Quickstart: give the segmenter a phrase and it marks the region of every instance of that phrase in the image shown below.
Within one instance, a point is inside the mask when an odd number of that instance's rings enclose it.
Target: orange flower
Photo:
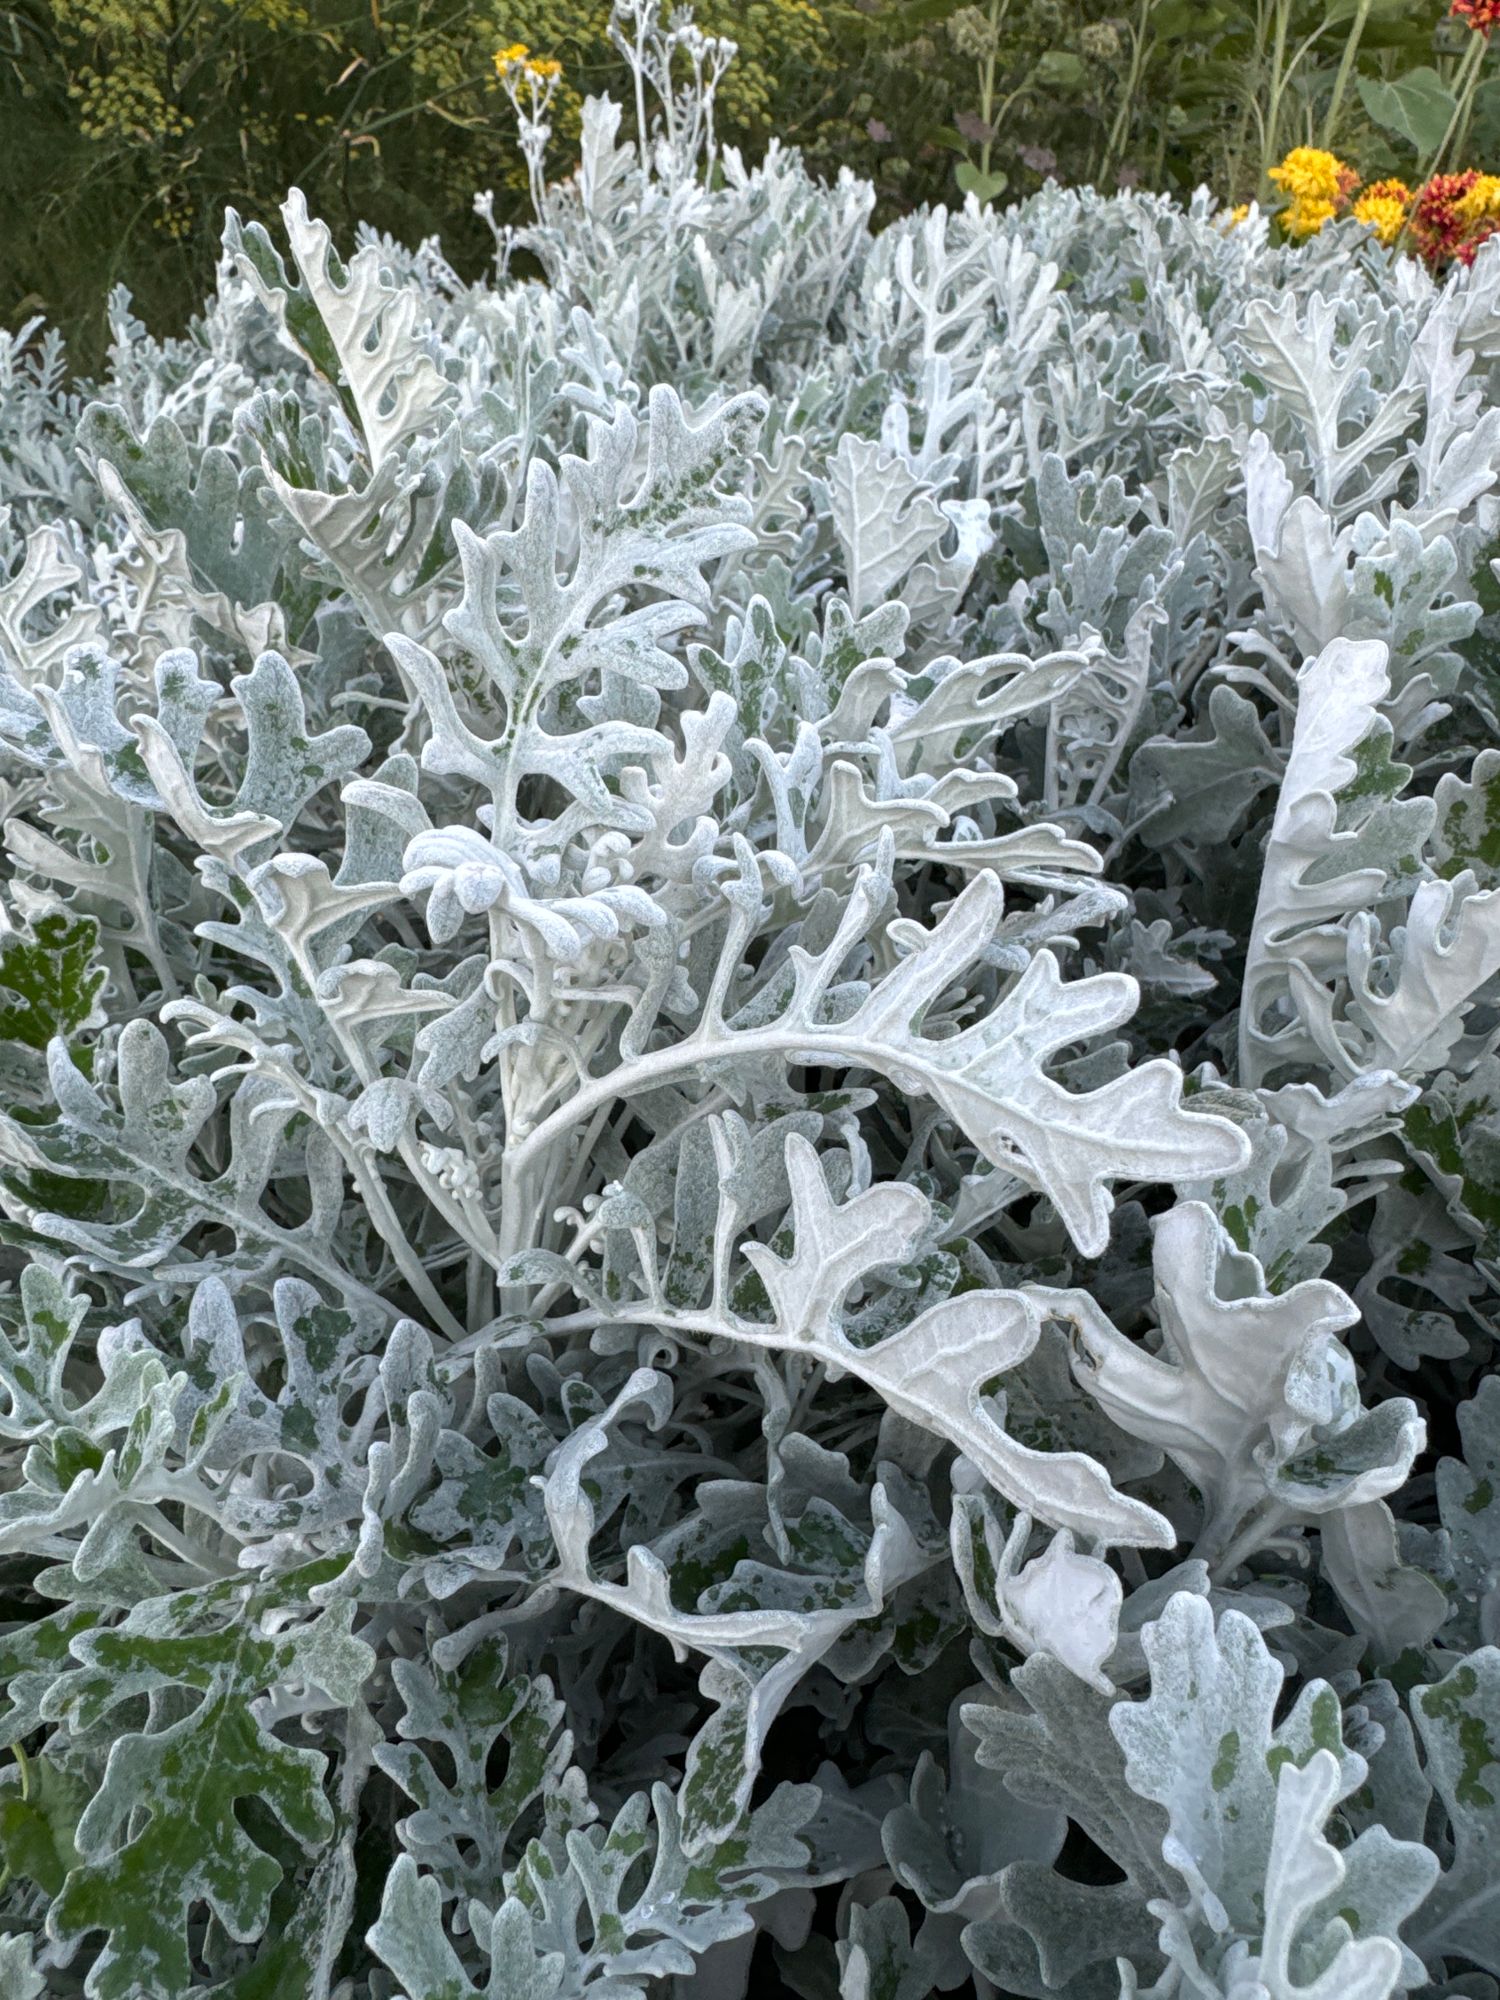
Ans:
[[[1473,30],[1488,36],[1495,27],[1500,24],[1500,0],[1452,0],[1451,16],[1465,20]]]

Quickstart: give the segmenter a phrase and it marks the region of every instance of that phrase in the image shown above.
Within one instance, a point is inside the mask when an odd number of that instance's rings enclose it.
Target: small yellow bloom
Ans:
[[[1381,244],[1388,246],[1396,242],[1402,234],[1413,197],[1410,188],[1399,180],[1390,179],[1373,183],[1354,204],[1351,212],[1355,219],[1371,229]]]
[[[1246,202],[1234,206],[1223,219],[1223,226],[1226,230],[1237,227],[1247,219],[1250,213],[1250,204]]]
[[[534,58],[525,62],[525,69],[528,74],[540,80],[548,80],[560,77],[562,73],[562,65],[557,59]]]
[[[494,57],[494,66],[497,74],[503,76],[509,69],[526,62],[530,52],[528,47],[525,43],[516,42],[497,52]]]
[[[1336,200],[1317,197],[1305,196],[1295,198],[1281,217],[1282,225],[1293,240],[1303,240],[1318,233],[1322,228],[1339,211]]]
[[[1454,216],[1468,229],[1500,218],[1500,176],[1481,174],[1454,205]]]
[[[1333,153],[1310,147],[1298,147],[1290,151],[1278,167],[1271,169],[1269,178],[1286,193],[1296,198],[1336,200],[1341,190],[1341,179],[1348,171]]]

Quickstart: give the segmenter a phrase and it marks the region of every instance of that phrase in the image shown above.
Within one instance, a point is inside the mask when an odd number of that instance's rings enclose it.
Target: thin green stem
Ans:
[[[1425,181],[1442,168],[1450,147],[1467,125],[1486,47],[1485,36],[1475,32],[1459,64],[1454,80],[1455,105],[1442,138],[1436,148],[1420,165],[1417,176],[1419,183]]]
[[[1355,15],[1347,36],[1321,131],[1321,143],[1324,149],[1330,149],[1354,69],[1356,57],[1374,0],[1359,0]]]
[[[1130,131],[1136,99],[1145,66],[1154,0],[1140,0],[1139,18],[1127,30],[1131,38],[1131,56],[1124,86],[1106,146],[1100,172],[1100,185],[1107,185],[1111,174],[1117,172]]]
[[[1267,200],[1270,188],[1269,172],[1277,156],[1281,119],[1281,105],[1286,85],[1286,45],[1290,19],[1291,0],[1276,0],[1271,62],[1270,88],[1261,133],[1261,155],[1258,185],[1262,201]]]
[[[1452,137],[1452,157],[1456,159],[1462,157],[1470,125],[1479,82],[1479,74],[1487,48],[1487,39],[1483,34],[1476,32],[1473,38],[1474,65],[1470,82],[1460,104],[1457,128]]]
[[[1226,186],[1236,194],[1241,190],[1244,161],[1249,144],[1251,123],[1257,121],[1258,107],[1258,91],[1262,78],[1263,51],[1265,46],[1268,0],[1257,0],[1252,46],[1255,52],[1255,61],[1246,65],[1245,83],[1240,99],[1239,117],[1234,135],[1229,144],[1226,166]]]
[[[1009,0],[991,0],[987,51],[980,72],[980,116],[989,134],[981,144],[980,172],[987,177],[990,171],[993,142],[992,116],[995,97],[995,74],[999,43],[999,32]]]

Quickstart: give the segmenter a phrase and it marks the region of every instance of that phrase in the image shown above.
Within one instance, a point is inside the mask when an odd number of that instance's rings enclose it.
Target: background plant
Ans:
[[[209,281],[223,202],[267,223],[291,182],[348,235],[363,220],[408,242],[438,235],[451,265],[471,278],[481,270],[486,239],[471,207],[475,187],[492,186],[502,220],[524,216],[528,185],[492,65],[495,51],[516,43],[562,65],[547,165],[556,174],[575,158],[583,98],[608,87],[634,116],[633,90],[601,0],[252,0],[150,0],[9,0],[0,15],[0,183],[9,224],[0,240],[0,319],[15,326],[40,310],[68,331],[77,366],[98,367],[108,342],[108,291],[128,280],[143,318],[161,333],[182,328]],[[987,195],[1025,195],[1051,174],[1070,184],[1214,187],[1230,202],[1269,195],[1265,171],[1295,144],[1334,146],[1367,180],[1417,175],[1449,126],[1466,62],[1475,91],[1445,163],[1463,167],[1500,155],[1500,97],[1473,30],[1436,0],[1397,5],[1394,0],[1068,0],[817,0],[724,6],[710,0],[697,23],[738,45],[716,109],[721,139],[759,154],[773,134],[800,146],[816,172],[848,165],[876,185],[881,220],[962,191],[953,174]]]

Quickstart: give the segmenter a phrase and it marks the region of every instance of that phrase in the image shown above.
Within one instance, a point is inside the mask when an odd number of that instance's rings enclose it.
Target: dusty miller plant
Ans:
[[[0,350],[0,781],[5,791],[0,1350],[1,1989],[100,2000],[502,2000],[973,1995],[1330,2000],[1496,1995],[1500,1964],[1500,1393],[1491,1377],[1500,1245],[1500,760],[1496,721],[1500,255],[1439,287],[1344,227],[1293,253],[1195,203],[1048,191],[1009,213],[934,211],[872,235],[870,188],[712,149],[704,49],[646,8],[619,23],[668,114],[642,160],[607,101],[590,105],[579,167],[472,287],[426,246],[363,240],[346,263],[294,193],[280,243],[230,216],[217,292],[187,338],[156,342],[117,298],[110,372],[82,397],[32,330]]]

